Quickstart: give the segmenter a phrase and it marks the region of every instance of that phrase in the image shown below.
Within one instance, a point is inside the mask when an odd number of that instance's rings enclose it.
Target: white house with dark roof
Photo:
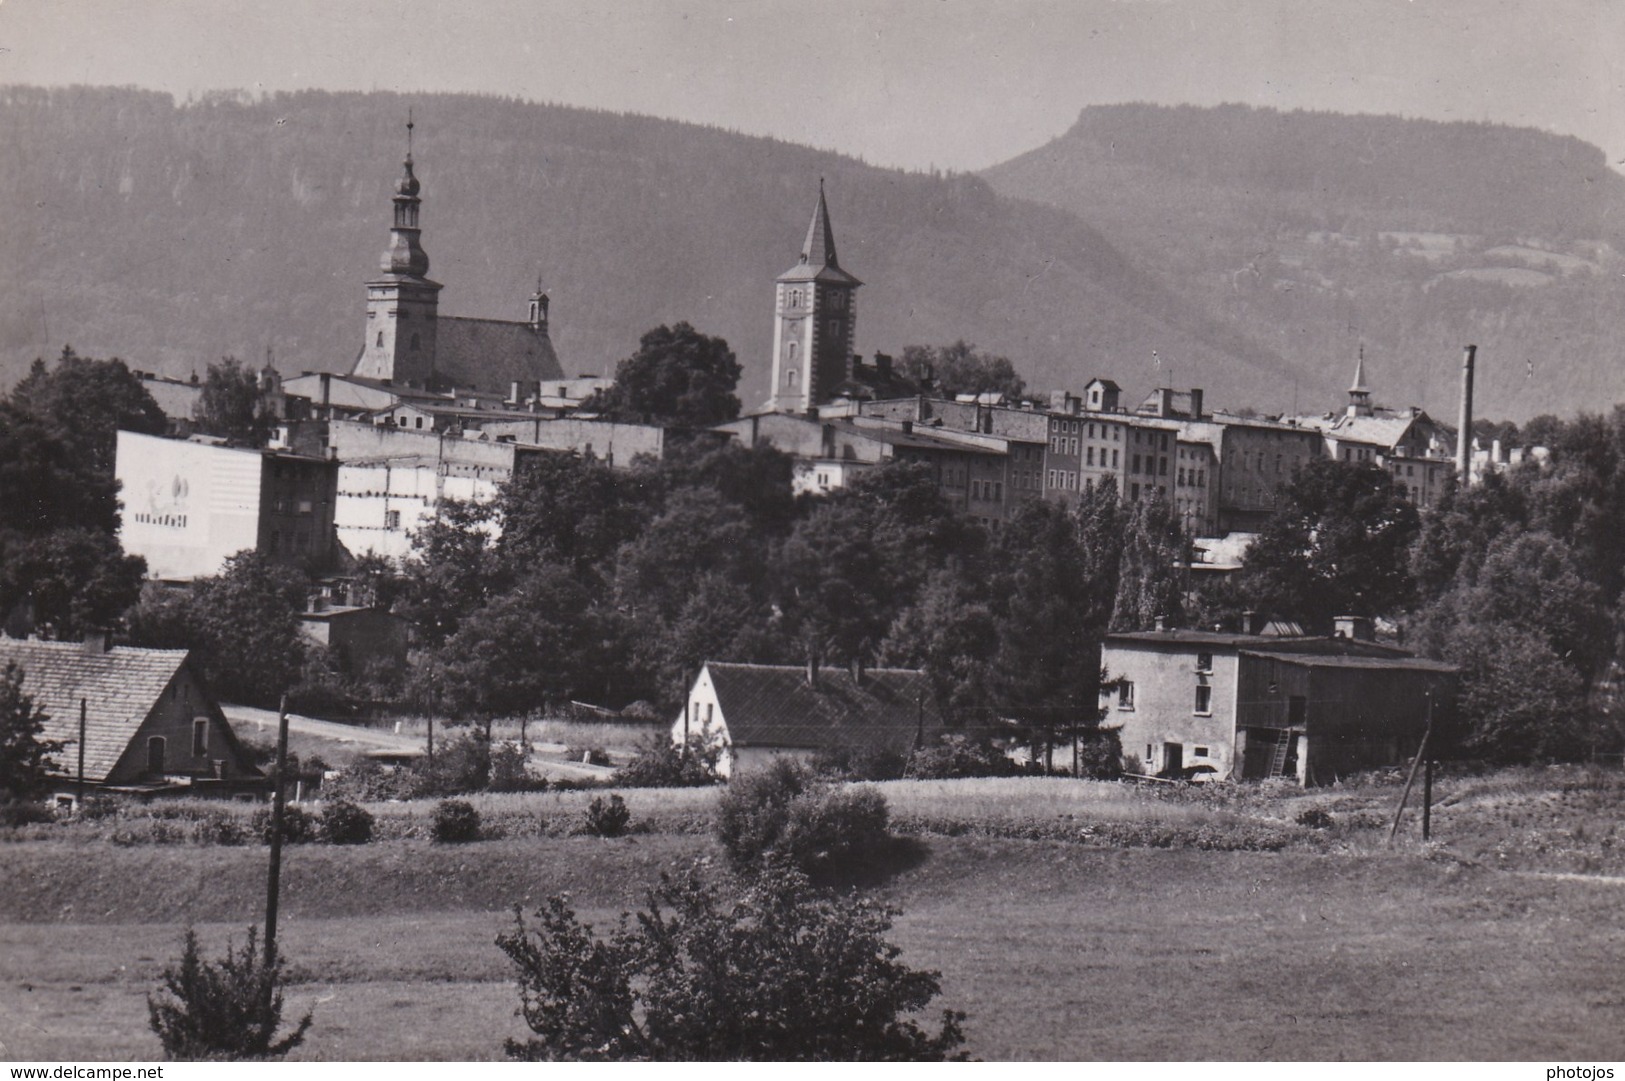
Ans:
[[[189,664],[187,651],[105,646],[105,638],[81,643],[0,638],[0,667],[15,664],[23,673],[22,689],[48,717],[42,736],[66,745],[54,755],[54,799],[71,802],[80,788],[146,794],[220,795],[264,791],[267,781],[240,743],[218,705]]]
[[[941,734],[945,725],[923,671],[906,669],[865,669],[859,675],[846,668],[824,667],[810,681],[807,667],[707,662],[699,673],[671,730],[673,742],[683,746],[690,738],[703,739],[722,750],[718,771],[724,776],[761,765],[777,754],[806,758],[820,751],[892,749],[903,754]]]

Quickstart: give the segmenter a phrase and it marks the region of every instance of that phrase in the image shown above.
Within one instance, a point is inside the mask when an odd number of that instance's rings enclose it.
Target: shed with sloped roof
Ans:
[[[707,662],[697,677],[672,728],[673,741],[682,745],[690,736],[707,740],[722,751],[718,770],[725,776],[758,765],[775,755],[806,757],[821,751],[868,751],[888,749],[904,753],[941,734],[945,725],[924,672],[911,669],[872,669],[857,671],[832,667],[819,668],[811,681],[806,667]]]

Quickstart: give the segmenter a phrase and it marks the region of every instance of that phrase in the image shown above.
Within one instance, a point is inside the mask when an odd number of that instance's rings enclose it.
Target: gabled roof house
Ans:
[[[0,667],[15,663],[23,672],[23,690],[48,717],[42,737],[66,745],[53,756],[58,780],[53,795],[60,801],[72,800],[82,777],[86,789],[107,789],[142,794],[228,794],[265,789],[265,780],[192,667],[187,651],[107,646],[104,639],[81,643],[0,638]],[[84,738],[81,745],[81,708]]]
[[[812,681],[806,667],[707,662],[699,673],[671,730],[673,741],[681,745],[690,737],[704,738],[722,749],[718,770],[725,776],[760,765],[779,753],[803,758],[820,751],[890,749],[905,753],[940,734],[945,727],[924,671],[905,669],[871,669],[858,672],[843,668],[818,668]]]

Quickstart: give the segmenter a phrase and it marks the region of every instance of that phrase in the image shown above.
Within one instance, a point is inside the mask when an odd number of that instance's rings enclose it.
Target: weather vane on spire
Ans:
[[[408,149],[407,156],[410,161],[412,154],[413,130],[415,126],[413,118],[412,108],[409,104],[407,129],[408,141]]]

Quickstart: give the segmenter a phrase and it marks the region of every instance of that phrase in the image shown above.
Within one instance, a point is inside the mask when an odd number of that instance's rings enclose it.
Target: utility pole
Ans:
[[[1430,756],[1424,763],[1423,813],[1422,822],[1422,834],[1424,842],[1430,840],[1431,832],[1431,810],[1433,777],[1435,763]]]
[[[87,728],[87,699],[82,697],[80,701],[78,746],[77,753],[77,790],[78,810],[82,815],[84,811],[85,787],[85,763]]]
[[[434,716],[436,704],[436,698],[434,685],[432,679],[429,685],[427,731],[427,755],[428,763],[432,768],[434,761]]]
[[[265,925],[265,964],[268,969],[276,964],[276,940],[285,802],[284,780],[287,757],[288,726],[287,695],[285,691],[281,697],[279,709],[277,753],[273,775],[273,799]]]
[[[1418,768],[1426,756],[1432,725],[1433,707],[1432,691],[1425,692],[1427,708],[1427,718],[1425,730],[1416,756],[1409,771],[1400,802],[1397,808],[1388,839],[1388,843],[1391,844],[1397,832],[1411,790],[1415,781]]]

